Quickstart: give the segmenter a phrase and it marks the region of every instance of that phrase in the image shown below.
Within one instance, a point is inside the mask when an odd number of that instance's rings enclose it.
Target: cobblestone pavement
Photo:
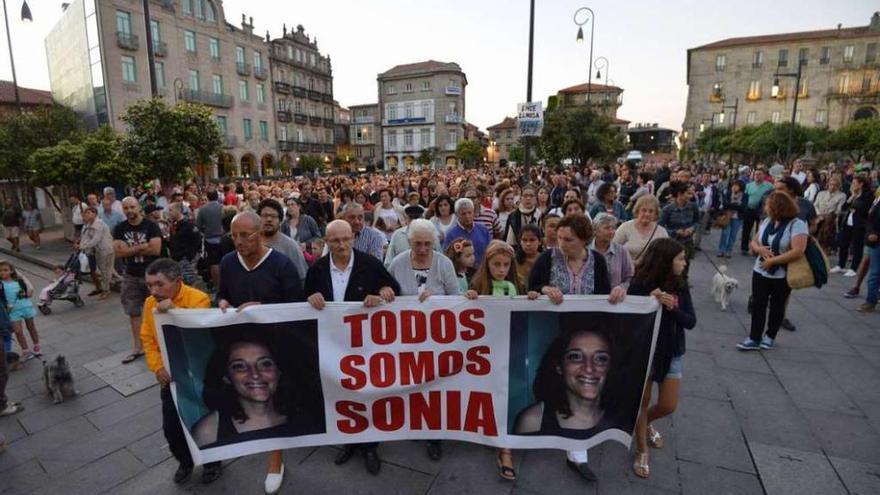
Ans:
[[[621,445],[608,443],[591,451],[591,463],[599,476],[598,483],[586,484],[567,468],[561,451],[537,450],[516,452],[519,480],[513,484],[498,479],[492,450],[483,446],[446,441],[443,460],[430,462],[421,443],[404,441],[381,445],[380,454],[386,462],[379,477],[368,475],[358,461],[335,467],[333,447],[295,449],[285,453],[287,472],[282,492],[304,494],[466,494],[654,493],[713,494],[880,494],[880,315],[863,315],[854,311],[860,301],[840,297],[852,280],[836,275],[825,289],[797,291],[790,302],[789,315],[798,331],[780,333],[776,350],[743,354],[733,347],[748,331],[747,301],[752,259],[738,255],[729,261],[729,273],[741,281],[729,312],[722,312],[708,294],[715,261],[714,250],[698,254],[690,273],[699,325],[689,333],[680,406],[673,416],[656,424],[667,440],[664,448],[651,453],[652,479],[643,482],[631,473],[631,454]],[[0,494],[39,493],[66,494],[261,493],[266,457],[259,454],[227,463],[222,478],[208,488],[194,481],[179,487],[170,482],[175,466],[161,432],[159,392],[142,363],[120,368],[116,362],[131,346],[117,295],[105,302],[89,301],[80,310],[63,301],[53,305],[54,314],[37,318],[47,358],[63,352],[74,365],[80,397],[53,406],[42,387],[40,362],[33,360],[11,377],[8,394],[26,405],[24,413],[0,419],[0,430],[10,442],[7,452],[0,455]],[[48,270],[17,259],[15,263],[41,287],[49,280]],[[716,245],[717,234],[704,240],[704,245]],[[64,256],[63,248],[51,256]]]

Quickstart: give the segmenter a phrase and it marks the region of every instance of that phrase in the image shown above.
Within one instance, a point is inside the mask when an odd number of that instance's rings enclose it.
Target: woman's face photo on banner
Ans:
[[[186,351],[171,361],[171,374],[177,388],[178,409],[196,444],[202,449],[252,440],[325,433],[325,423],[317,353],[317,325],[315,319],[295,322],[268,324],[245,324],[209,329],[187,329],[170,326],[164,327],[166,342],[175,342]]]
[[[568,312],[530,312],[511,318],[511,344],[509,396],[509,433],[516,435],[547,435],[586,440],[599,432],[612,428],[630,432],[635,422],[634,410],[637,414],[641,388],[639,384],[644,380],[653,327],[652,322],[645,323],[617,321],[628,316],[607,313]]]

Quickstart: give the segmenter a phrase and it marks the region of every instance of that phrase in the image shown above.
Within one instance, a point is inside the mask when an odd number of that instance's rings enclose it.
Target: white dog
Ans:
[[[726,311],[730,303],[731,298],[734,292],[739,286],[738,280],[725,274],[728,266],[723,265],[718,268],[718,272],[713,277],[712,291],[715,301],[721,304],[722,311]]]

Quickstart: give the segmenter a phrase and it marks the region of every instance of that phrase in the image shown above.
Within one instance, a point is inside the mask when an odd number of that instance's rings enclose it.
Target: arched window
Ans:
[[[856,110],[853,116],[853,120],[872,119],[878,117],[878,111],[871,107],[863,107]]]
[[[215,7],[212,1],[207,0],[205,10],[207,22],[216,23],[217,16]]]

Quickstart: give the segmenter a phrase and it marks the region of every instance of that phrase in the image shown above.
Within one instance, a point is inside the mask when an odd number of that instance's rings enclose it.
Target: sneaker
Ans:
[[[856,271],[852,270],[853,269],[849,269],[842,275],[845,277],[854,277],[857,275]]]
[[[844,270],[844,269],[838,266],[833,266],[829,271],[829,273],[834,273],[834,274],[843,272]]]
[[[40,346],[35,344],[33,347],[33,355],[38,358],[43,356],[43,354],[41,351]]]
[[[760,349],[765,350],[769,350],[773,348],[774,346],[774,339],[766,336],[764,337],[763,337],[759,345]]]
[[[843,293],[843,297],[849,299],[857,298],[859,296],[859,292],[858,288],[854,288],[847,291]]]
[[[717,255],[718,258],[723,258],[725,257],[725,253],[723,252],[719,252]]]
[[[796,327],[788,318],[784,318],[781,323],[781,327],[784,329],[788,331],[792,331],[792,332],[796,331]]]
[[[876,304],[868,303],[867,302],[863,304],[856,310],[863,313],[871,313],[875,311],[876,309]]]
[[[759,350],[760,348],[760,344],[750,338],[748,338],[735,346],[740,350],[744,351]]]

